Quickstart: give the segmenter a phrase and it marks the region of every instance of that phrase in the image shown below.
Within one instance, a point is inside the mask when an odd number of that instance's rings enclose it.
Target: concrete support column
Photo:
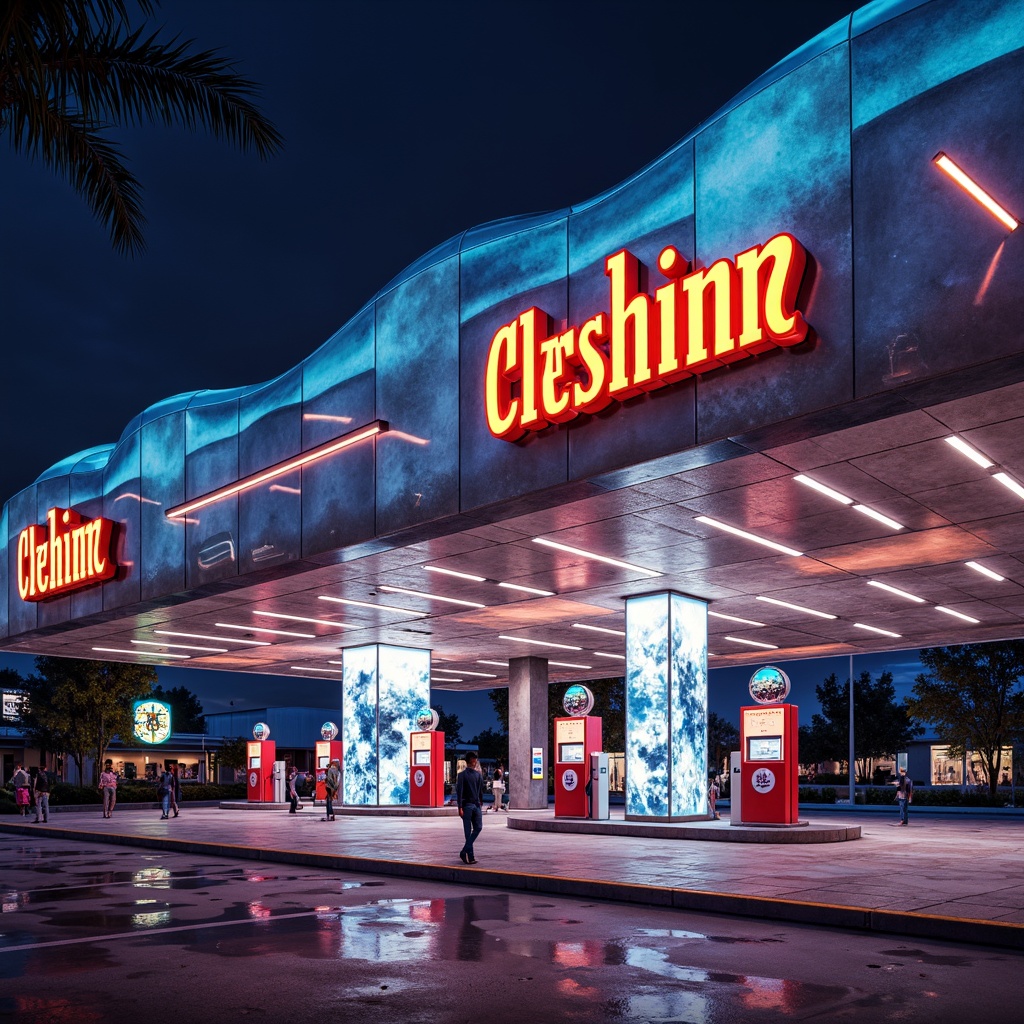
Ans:
[[[632,820],[691,820],[707,817],[707,603],[672,592],[661,592],[626,599],[626,818]]]
[[[342,698],[341,737],[343,745],[341,803],[356,806],[409,804],[409,734],[421,709],[429,706],[431,651],[385,645],[363,646],[342,651]]]
[[[548,808],[548,785],[547,780],[548,758],[548,663],[546,658],[529,656],[509,659],[509,789],[511,810]],[[543,779],[538,780],[531,779],[534,748],[542,750]]]

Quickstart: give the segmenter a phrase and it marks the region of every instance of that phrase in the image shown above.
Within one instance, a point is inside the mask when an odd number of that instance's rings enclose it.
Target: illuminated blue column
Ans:
[[[382,645],[365,646],[342,651],[342,707],[343,775],[341,802],[348,805],[400,805],[409,803],[409,734],[415,727],[416,714],[430,702],[430,651]]]
[[[626,599],[626,819],[683,820],[707,816],[707,605],[702,601],[668,591]]]

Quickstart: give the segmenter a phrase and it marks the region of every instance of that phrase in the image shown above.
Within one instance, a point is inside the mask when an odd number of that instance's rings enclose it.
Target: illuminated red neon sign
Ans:
[[[117,570],[115,550],[116,523],[104,518],[86,519],[72,509],[53,508],[48,511],[46,525],[30,525],[20,532],[17,549],[17,574],[19,593],[24,601],[42,601],[113,578]]]
[[[610,282],[609,313],[599,312],[581,325],[552,334],[550,316],[534,306],[495,333],[488,352],[485,382],[485,405],[488,428],[494,437],[514,442],[528,432],[601,410],[611,404],[775,347],[797,345],[808,336],[808,323],[795,307],[806,264],[806,251],[792,235],[780,232],[763,244],[694,271],[673,245],[659,254],[658,268],[668,282],[655,289],[653,297],[640,289],[641,264],[625,249],[607,257],[604,271]]]

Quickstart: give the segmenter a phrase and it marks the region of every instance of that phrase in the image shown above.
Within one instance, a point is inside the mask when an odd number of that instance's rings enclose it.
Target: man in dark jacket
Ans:
[[[483,777],[478,768],[478,754],[470,752],[466,756],[466,769],[457,776],[455,791],[458,810],[463,823],[465,842],[459,856],[463,863],[476,864],[473,849],[474,842],[482,830],[482,810],[484,787]]]

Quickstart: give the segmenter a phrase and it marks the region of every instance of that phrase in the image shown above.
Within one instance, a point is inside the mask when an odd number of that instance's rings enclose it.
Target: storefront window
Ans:
[[[975,751],[967,751],[966,758],[958,755],[951,757],[948,746],[931,746],[932,781],[934,785],[979,786],[989,786],[988,769],[983,756]],[[1012,747],[1003,747],[997,785],[1010,785],[1013,772]],[[966,765],[966,779],[964,775]]]
[[[961,786],[963,782],[963,759],[959,756],[951,757],[948,746],[931,746],[932,784],[937,785],[952,785]]]

